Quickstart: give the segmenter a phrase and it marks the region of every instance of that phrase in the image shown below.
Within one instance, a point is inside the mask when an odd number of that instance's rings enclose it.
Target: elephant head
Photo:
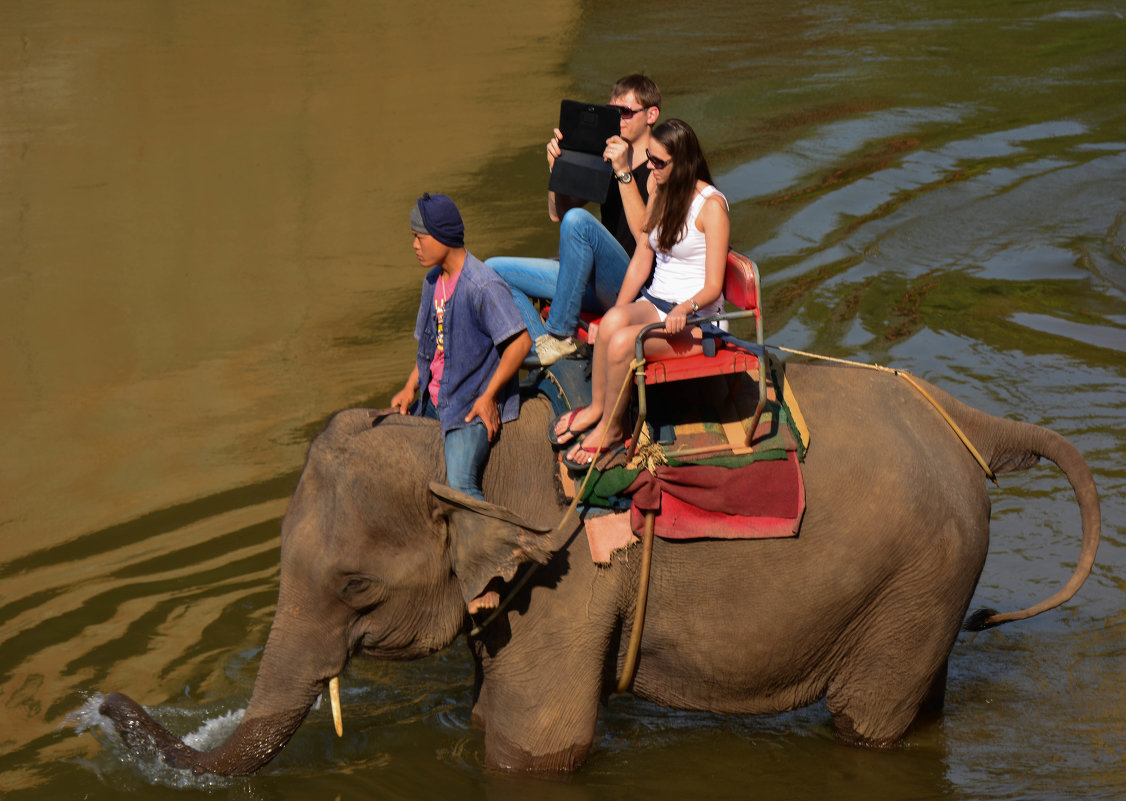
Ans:
[[[279,602],[251,697],[241,724],[224,744],[209,752],[197,752],[166,731],[129,697],[115,693],[106,696],[100,711],[112,719],[126,744],[135,750],[153,750],[175,767],[225,775],[243,775],[259,770],[283,749],[329,681],[339,675],[354,654],[398,661],[426,656],[450,644],[467,627],[468,605],[493,579],[511,580],[522,562],[547,562],[562,536],[532,527],[507,509],[475,500],[431,481],[443,475],[440,435],[435,423],[408,417],[383,417],[367,410],[350,410],[337,414],[310,447],[306,465],[282,524]]]

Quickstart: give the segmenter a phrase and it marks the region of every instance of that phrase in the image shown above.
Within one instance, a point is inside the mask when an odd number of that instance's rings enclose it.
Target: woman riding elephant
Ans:
[[[494,578],[509,583],[532,562],[542,565],[522,588],[505,586],[513,601],[480,635],[468,635],[476,669],[473,720],[484,729],[485,761],[494,768],[540,771],[574,770],[594,744],[598,711],[622,675],[638,589],[638,544],[617,552],[608,567],[593,564],[587,544],[555,526],[567,504],[557,491],[555,456],[542,434],[552,414],[545,398],[530,399],[496,445],[483,478],[488,504],[445,488],[440,428],[435,421],[364,410],[341,411],[312,443],[304,470],[282,525],[278,606],[248,706],[238,728],[224,744],[204,754],[181,743],[128,697],[111,692],[101,706],[126,742],[185,769],[224,774],[254,773],[279,753],[329,684],[357,656],[402,660],[428,656],[470,631],[469,604]],[[802,467],[809,504],[798,537],[761,540],[655,542],[646,622],[630,692],[669,707],[732,713],[777,713],[825,699],[840,739],[884,747],[897,742],[919,716],[942,707],[948,660],[988,552],[990,500],[983,471],[943,417],[912,386],[895,376],[851,367],[787,365],[784,378],[798,396],[813,440]],[[1044,456],[1061,467],[1075,490],[1082,516],[1082,551],[1068,584],[1039,604],[1017,612],[974,616],[979,629],[1036,614],[1070,599],[1090,572],[1099,538],[1099,503],[1090,471],[1075,446],[1048,429],[985,415],[920,380],[995,472],[1025,469]]]
[[[615,306],[608,311],[599,324],[592,365],[592,400],[590,406],[561,415],[554,424],[550,438],[555,445],[564,445],[584,432],[589,432],[571,447],[563,460],[572,470],[583,471],[602,453],[617,447],[627,436],[622,423],[626,405],[618,403],[617,391],[628,374],[638,333],[647,325],[664,322],[664,331],[650,333],[644,345],[647,357],[683,356],[702,351],[702,337],[699,328],[685,328],[688,315],[722,312],[724,275],[729,244],[730,228],[726,200],[713,184],[706,160],[694,131],[687,123],[674,118],[654,128],[647,153],[651,170],[646,220],[625,277]],[[644,288],[652,273],[651,287]]]

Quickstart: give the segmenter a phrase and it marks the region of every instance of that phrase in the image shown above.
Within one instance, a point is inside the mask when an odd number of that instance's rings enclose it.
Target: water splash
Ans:
[[[90,733],[103,748],[101,754],[83,764],[107,784],[135,784],[139,780],[147,784],[178,789],[215,789],[233,787],[246,780],[197,773],[171,767],[152,754],[138,754],[128,749],[119,736],[112,721],[98,711],[105,697],[96,692],[78,709],[66,717],[62,727],[72,727],[77,735]],[[246,710],[238,709],[206,718],[190,733],[183,737],[184,744],[201,751],[209,750],[223,743],[237,727]],[[146,710],[163,725],[170,724],[177,729],[175,722],[192,725],[204,711],[165,707]]]

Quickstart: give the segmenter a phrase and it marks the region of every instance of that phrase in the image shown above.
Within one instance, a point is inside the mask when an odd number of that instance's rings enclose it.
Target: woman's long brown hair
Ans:
[[[671,172],[665,184],[656,188],[653,211],[642,227],[643,232],[648,233],[659,228],[657,249],[666,253],[687,234],[686,226],[689,209],[696,191],[696,183],[701,180],[709,184],[713,182],[707,162],[693,129],[683,120],[671,119],[655,127],[651,135],[668,151],[671,163]]]

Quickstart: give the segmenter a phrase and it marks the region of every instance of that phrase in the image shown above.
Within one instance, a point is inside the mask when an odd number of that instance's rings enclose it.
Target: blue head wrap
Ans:
[[[451,247],[459,248],[464,247],[464,225],[456,204],[447,195],[424,193],[418,200],[411,214],[411,229],[420,233],[428,234],[442,244]]]

